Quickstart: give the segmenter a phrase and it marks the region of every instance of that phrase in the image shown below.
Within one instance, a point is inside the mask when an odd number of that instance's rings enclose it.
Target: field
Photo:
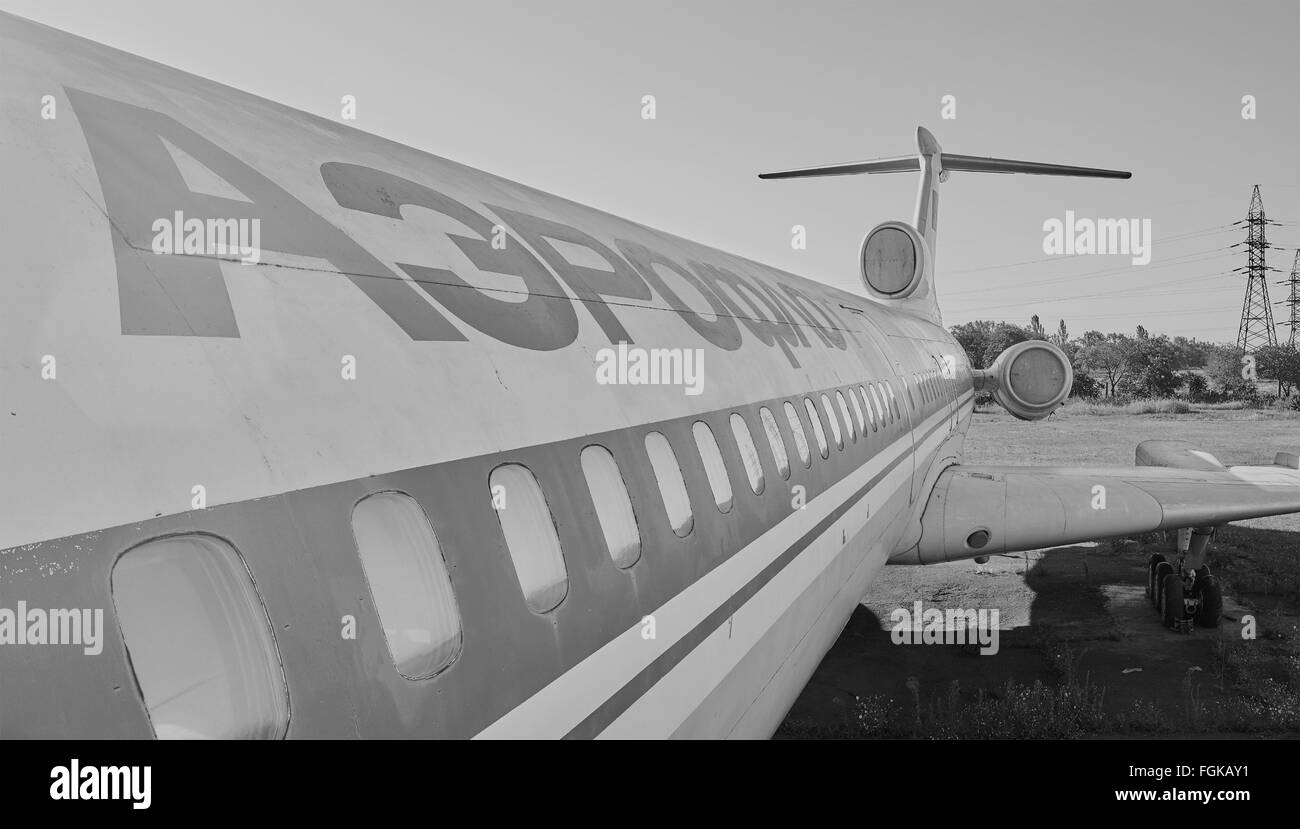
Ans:
[[[970,561],[927,567],[886,567],[790,712],[777,737],[1025,738],[1207,735],[1233,737],[1300,736],[1300,514],[1248,521],[1227,527],[1212,541],[1209,563],[1226,590],[1223,627],[1180,634],[1164,629],[1144,594],[1147,556],[1166,547],[1159,538],[1111,540],[993,558],[983,566]],[[1300,449],[1300,413],[1196,408],[1185,414],[1131,414],[1071,405],[1038,424],[1018,422],[998,409],[976,413],[966,446],[967,462],[1042,465],[1131,465],[1136,444],[1150,438],[1190,440],[1228,465],[1271,463],[1275,451]],[[927,607],[999,609],[1000,647],[996,655],[979,656],[971,645],[894,645],[890,612],[919,600]]]

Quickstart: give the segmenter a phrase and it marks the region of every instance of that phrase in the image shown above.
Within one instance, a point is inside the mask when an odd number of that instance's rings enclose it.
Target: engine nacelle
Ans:
[[[1060,348],[1046,341],[1030,340],[1012,346],[1001,353],[989,368],[973,372],[975,391],[991,392],[996,401],[1015,417],[1024,420],[1037,420],[1047,417],[1068,398],[1073,382],[1073,371],[1068,357]]]
[[[864,285],[869,295],[876,299],[889,300],[905,299],[913,295],[924,282],[927,269],[932,267],[930,255],[924,240],[913,226],[901,221],[886,221],[873,228],[864,238],[860,253],[860,266]]]

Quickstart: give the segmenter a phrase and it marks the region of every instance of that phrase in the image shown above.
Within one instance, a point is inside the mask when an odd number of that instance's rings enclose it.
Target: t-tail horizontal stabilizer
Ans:
[[[1131,178],[1131,172],[1108,169],[944,153],[933,135],[923,127],[917,127],[917,155],[813,166],[758,174],[761,179],[779,179],[920,171],[921,175],[913,225],[889,221],[873,228],[864,241],[862,251],[863,278],[869,295],[888,304],[902,302],[906,308],[937,322],[941,321],[933,288],[933,267],[936,245],[938,186],[954,171],[1125,179]],[[910,248],[903,236],[912,237]]]

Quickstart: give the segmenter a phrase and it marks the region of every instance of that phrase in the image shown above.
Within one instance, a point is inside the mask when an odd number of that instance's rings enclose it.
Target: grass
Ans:
[[[1071,739],[1085,737],[1205,734],[1293,735],[1300,731],[1300,627],[1296,624],[1300,605],[1300,514],[1245,521],[1222,528],[1211,545],[1211,566],[1224,585],[1256,618],[1256,639],[1223,638],[1214,644],[1213,663],[1186,671],[1175,706],[1162,706],[1147,698],[1106,707],[1107,688],[1077,668],[1081,655],[1047,636],[1035,644],[1055,681],[967,687],[955,681],[926,687],[911,677],[904,695],[873,694],[856,697],[838,721],[789,718],[776,735],[783,738],[1006,739]],[[1300,412],[1245,410],[1241,402],[1190,406],[1184,401],[1144,401],[1121,408],[1076,401],[1045,421],[1020,423],[998,408],[976,415],[966,446],[966,463],[1132,466],[1135,445],[1151,438],[1185,439],[1216,455],[1225,464],[1269,464],[1277,450],[1300,450]]]
[[[1038,681],[1029,685],[1010,680],[1002,687],[992,691],[984,689],[966,693],[956,680],[926,696],[917,685],[913,705],[906,710],[887,695],[879,694],[857,699],[849,721],[831,726],[796,720],[787,721],[779,733],[780,737],[808,739],[850,739],[879,738],[943,740],[954,739],[1069,739],[1096,733],[1106,725],[1107,719],[1102,710],[1102,691],[1089,683],[1048,685]]]
[[[1000,688],[966,690],[956,681],[927,692],[913,676],[906,681],[912,701],[905,707],[885,693],[856,698],[850,713],[841,722],[826,724],[804,719],[789,719],[776,736],[789,739],[988,739],[1047,740],[1124,735],[1219,734],[1283,735],[1300,731],[1300,658],[1293,657],[1280,663],[1245,643],[1217,645],[1218,670],[1214,678],[1237,692],[1206,704],[1201,695],[1202,669],[1193,667],[1186,672],[1181,687],[1181,711],[1173,716],[1149,700],[1136,700],[1125,710],[1108,713],[1104,706],[1105,688],[1074,669],[1075,658],[1063,644],[1047,640],[1042,646],[1056,655],[1064,670],[1057,683],[1020,683],[1010,679]]]
[[[1300,413],[1293,412],[1202,408],[1194,406],[1188,414],[1133,414],[1120,410],[1091,416],[1086,405],[1074,402],[1048,418],[1037,422],[1020,422],[997,406],[988,412],[976,414],[965,445],[965,462],[972,464],[1016,464],[1082,466],[1133,466],[1136,445],[1146,439],[1184,439],[1211,453],[1225,464],[1271,464],[1276,452],[1300,450]],[[1286,529],[1300,530],[1300,520]]]
[[[1192,412],[1192,405],[1186,401],[1174,399],[1147,399],[1120,405],[1090,401],[1070,402],[1061,413],[1070,416],[1110,416],[1127,414],[1132,415],[1157,414],[1186,414]]]
[[[1241,400],[1215,403],[1194,403],[1178,398],[1153,398],[1134,400],[1114,400],[1106,398],[1070,399],[1052,415],[1053,418],[1087,416],[1207,414],[1219,412],[1245,412],[1247,417],[1291,419],[1300,416],[1300,412],[1290,408],[1288,402],[1252,406]],[[1002,410],[994,404],[989,403],[976,408],[979,413],[990,413]]]

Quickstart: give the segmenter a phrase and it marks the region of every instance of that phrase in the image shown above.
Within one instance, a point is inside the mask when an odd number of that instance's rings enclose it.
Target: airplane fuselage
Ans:
[[[102,609],[99,653],[59,639],[49,620],[0,614],[0,736],[145,737],[235,733],[287,737],[770,736],[888,557],[916,536],[928,481],[959,454],[974,400],[969,362],[943,325],[299,112],[16,19],[0,16],[0,44],[14,64],[3,93],[15,138],[1,158],[9,203],[25,205],[6,226],[24,313],[5,308],[1,467],[23,472],[0,479],[0,608]],[[600,378],[602,351],[699,356],[697,384],[636,381],[634,368]],[[203,239],[213,222],[259,222],[260,255],[212,252]],[[43,122],[34,103],[53,89],[60,114]],[[190,623],[169,630],[167,612],[198,607]]]

